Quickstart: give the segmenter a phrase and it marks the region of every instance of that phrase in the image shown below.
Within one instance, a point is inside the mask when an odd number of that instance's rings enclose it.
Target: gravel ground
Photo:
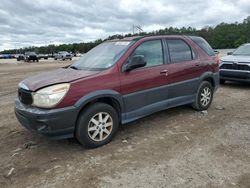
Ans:
[[[16,96],[17,84],[25,77],[70,64],[70,62],[57,62],[43,61],[45,62],[26,64],[28,63],[0,63],[0,151],[0,187],[49,187],[126,187],[226,187],[250,187],[250,94],[250,85],[233,83],[227,83],[219,88],[214,97],[214,101],[208,111],[203,113],[195,111],[187,105],[163,111],[126,125],[122,126],[115,138],[110,144],[93,150],[86,150],[74,139],[56,141],[33,134],[21,127],[14,116],[13,107],[13,101]]]

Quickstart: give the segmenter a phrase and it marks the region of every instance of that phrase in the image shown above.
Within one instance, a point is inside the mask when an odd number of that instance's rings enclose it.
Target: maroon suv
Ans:
[[[19,84],[18,97],[15,101],[15,112],[18,119],[23,126],[32,131],[40,134],[57,138],[66,138],[75,136],[82,144],[88,147],[96,147],[109,143],[117,131],[119,124],[124,124],[156,112],[162,110],[181,105],[190,104],[197,110],[206,110],[210,105],[212,101],[214,91],[217,89],[219,81],[219,61],[214,52],[207,42],[202,37],[188,36],[147,36],[145,37],[135,37],[118,40],[107,41],[94,48],[87,53],[82,58],[71,65],[60,69],[28,78],[24,80]]]

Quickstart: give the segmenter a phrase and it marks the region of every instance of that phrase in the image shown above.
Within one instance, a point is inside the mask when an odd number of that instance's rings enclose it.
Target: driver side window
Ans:
[[[132,57],[136,55],[143,55],[145,59],[146,63],[146,67],[150,67],[160,65],[164,64],[163,63],[163,56],[162,45],[161,40],[153,40],[151,41],[147,41],[143,43],[139,46],[137,47],[133,53]]]

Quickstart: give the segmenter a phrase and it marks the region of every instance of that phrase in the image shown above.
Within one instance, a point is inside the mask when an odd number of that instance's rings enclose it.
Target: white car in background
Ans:
[[[233,52],[229,52],[227,56],[222,57],[220,60],[220,82],[221,84],[226,83],[224,82],[228,80],[231,81],[250,82],[250,43],[247,43],[242,45],[234,51]]]
[[[68,51],[62,51],[58,52],[58,53],[54,55],[54,59],[57,60],[64,60],[62,61],[67,60],[72,60],[72,54],[67,52]]]

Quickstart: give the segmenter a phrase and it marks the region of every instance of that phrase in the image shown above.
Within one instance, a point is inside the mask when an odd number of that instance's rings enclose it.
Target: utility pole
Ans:
[[[133,34],[135,34],[135,30],[136,28],[139,32],[139,33],[143,31],[143,30],[140,25],[135,25],[133,24],[132,26]]]

